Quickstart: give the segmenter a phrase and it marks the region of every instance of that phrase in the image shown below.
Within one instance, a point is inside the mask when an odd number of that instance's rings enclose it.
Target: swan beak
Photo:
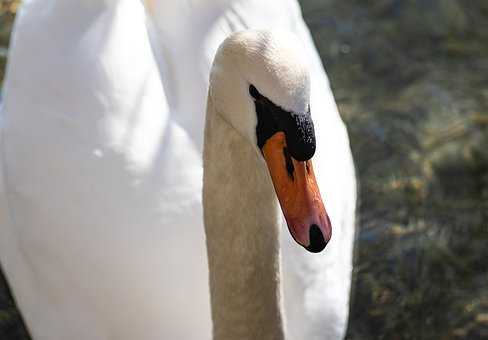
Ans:
[[[288,151],[284,132],[277,132],[268,139],[261,149],[272,179],[273,184],[290,232],[295,241],[311,252],[317,253],[324,249],[331,237],[332,230],[330,220],[324,206],[315,177],[311,160],[298,161],[291,156]]]

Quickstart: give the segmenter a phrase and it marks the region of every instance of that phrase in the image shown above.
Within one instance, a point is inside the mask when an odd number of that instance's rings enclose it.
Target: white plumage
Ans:
[[[232,32],[248,28],[280,29],[297,36],[301,44],[298,48],[311,74],[310,104],[316,128],[317,150],[314,160],[317,179],[334,228],[332,240],[322,254],[309,254],[295,244],[287,232],[281,233],[283,291],[287,339],[335,339],[343,336],[347,320],[354,230],[355,178],[346,130],[339,116],[322,67],[295,0],[271,1],[148,1],[147,13],[141,3],[133,0],[103,1],[32,0],[25,2],[17,18],[9,57],[1,118],[0,214],[0,260],[33,339],[210,339],[211,333],[207,256],[202,218],[202,161],[203,131],[209,71],[217,46]]]

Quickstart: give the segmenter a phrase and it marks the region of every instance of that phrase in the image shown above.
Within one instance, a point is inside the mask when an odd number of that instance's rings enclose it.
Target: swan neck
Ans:
[[[277,202],[267,170],[256,149],[215,111],[209,97],[207,108],[204,149],[204,172],[203,195],[204,216],[209,264],[209,274],[214,340],[243,339],[284,340],[284,335],[281,308],[279,245],[279,225],[280,218]]]

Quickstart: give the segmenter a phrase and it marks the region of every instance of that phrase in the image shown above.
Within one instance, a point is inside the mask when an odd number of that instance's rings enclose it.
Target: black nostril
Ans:
[[[283,149],[283,153],[285,158],[286,168],[289,176],[293,181],[294,179],[294,166],[292,161],[291,156],[286,147]]]
[[[324,238],[324,237],[320,229],[316,224],[312,224],[309,229],[310,243],[308,247],[306,247],[307,250],[311,252],[316,253],[321,252],[325,247],[327,243]]]

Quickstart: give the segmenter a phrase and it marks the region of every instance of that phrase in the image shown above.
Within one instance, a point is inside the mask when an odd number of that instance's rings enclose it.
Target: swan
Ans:
[[[179,2],[150,1],[145,5],[133,0],[33,1],[26,1],[18,15],[12,40],[0,119],[0,262],[33,339],[184,339],[235,339],[335,339],[343,337],[347,320],[354,229],[355,177],[346,130],[338,114],[321,64],[294,1],[283,1],[283,11],[272,15],[271,1],[194,1],[187,7]],[[280,159],[291,160],[293,172],[314,173],[328,212],[316,206],[318,220],[308,221],[302,231],[295,224],[285,199],[301,196],[280,192],[280,176],[272,174]],[[314,168],[306,169],[295,158],[309,159],[312,147],[294,148],[286,132],[263,129],[259,139],[256,128],[259,114],[265,119],[273,112],[284,117],[299,117],[315,127]],[[285,30],[286,35],[253,30],[229,35],[233,32],[249,28],[270,29],[273,25]],[[311,247],[310,231],[315,223],[324,240]],[[164,25],[168,15],[185,9],[185,14]],[[281,219],[280,202],[290,226],[290,234]],[[326,249],[319,253],[307,252],[321,250],[330,236],[330,223],[334,231]],[[190,23],[195,23],[195,32],[181,30]]]

